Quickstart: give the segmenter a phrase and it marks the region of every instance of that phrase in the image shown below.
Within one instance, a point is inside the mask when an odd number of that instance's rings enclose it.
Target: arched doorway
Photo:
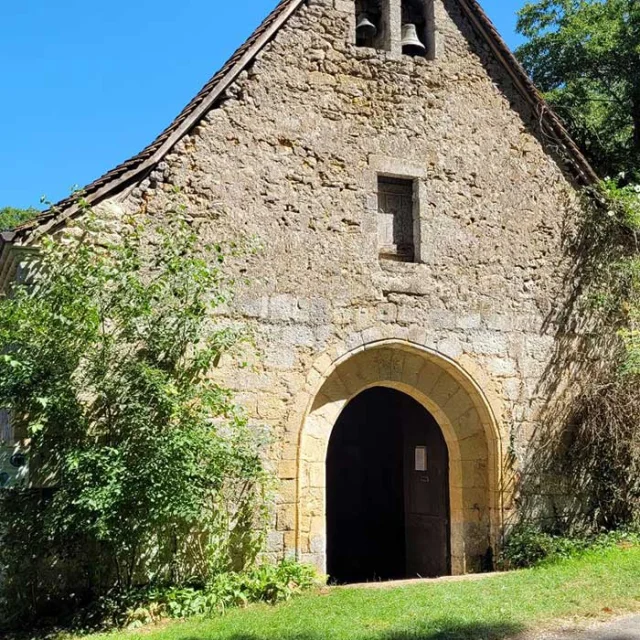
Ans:
[[[480,571],[489,567],[493,552],[499,545],[506,499],[510,500],[510,489],[503,484],[503,470],[507,461],[496,416],[501,414],[499,399],[492,395],[491,402],[471,375],[471,369],[483,380],[483,389],[490,389],[489,379],[467,359],[464,367],[446,356],[424,347],[398,339],[387,339],[360,346],[331,362],[319,361],[310,374],[309,394],[301,414],[302,428],[298,435],[297,455],[295,548],[298,559],[316,565],[320,571],[327,572],[328,531],[327,522],[327,457],[332,434],[344,411],[360,394],[372,388],[391,389],[410,397],[435,419],[446,442],[449,460],[450,558],[451,573],[455,575]]]
[[[450,574],[448,459],[447,446],[438,424],[428,411],[408,395],[390,388],[374,387],[361,393],[349,402],[336,423],[330,439],[327,458],[327,567],[330,578],[335,582],[346,583],[419,577],[435,577]]]

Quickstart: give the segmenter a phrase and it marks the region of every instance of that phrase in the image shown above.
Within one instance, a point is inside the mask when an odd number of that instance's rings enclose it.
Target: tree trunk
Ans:
[[[633,97],[632,106],[632,112],[631,112],[633,127],[633,144],[632,153],[635,161],[634,163],[637,168],[640,164],[640,96]]]
[[[636,152],[640,151],[640,103],[634,103],[632,112],[633,128],[633,147]]]

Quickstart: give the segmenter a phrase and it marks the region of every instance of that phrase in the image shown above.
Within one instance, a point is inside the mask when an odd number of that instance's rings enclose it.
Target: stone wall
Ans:
[[[177,201],[187,206],[204,239],[245,237],[260,242],[259,252],[234,261],[233,270],[247,277],[225,314],[252,327],[258,349],[249,369],[220,371],[255,420],[272,426],[278,439],[272,457],[282,481],[268,550],[275,555],[296,550],[303,558],[323,564],[324,534],[322,479],[311,498],[304,493],[309,472],[299,454],[315,395],[340,359],[385,339],[422,349],[465,370],[480,390],[493,434],[490,467],[477,484],[496,495],[481,502],[483,531],[456,571],[477,570],[481,548],[498,541],[500,527],[513,508],[507,463],[510,454],[520,466],[548,395],[542,389],[553,357],[560,310],[569,293],[571,258],[566,247],[572,231],[577,193],[540,137],[535,118],[453,0],[436,0],[434,9],[439,41],[435,61],[353,46],[354,8],[349,0],[308,0],[201,124],[181,141],[149,177],[103,207],[160,216]],[[376,174],[407,175],[419,180],[419,263],[380,261],[376,228]],[[324,464],[321,450],[314,464]]]

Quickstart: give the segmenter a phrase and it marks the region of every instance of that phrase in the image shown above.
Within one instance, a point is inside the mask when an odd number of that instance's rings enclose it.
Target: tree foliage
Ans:
[[[566,123],[570,133],[587,154],[593,166],[607,179],[591,190],[586,205],[584,237],[589,239],[589,259],[580,262],[590,273],[582,273],[583,314],[598,316],[598,324],[619,340],[609,342],[586,387],[577,394],[565,424],[555,426],[541,450],[553,453],[545,468],[551,474],[565,479],[567,495],[573,496],[578,512],[570,517],[575,527],[616,528],[640,518],[640,485],[637,474],[640,467],[640,404],[634,392],[640,378],[640,262],[637,239],[640,228],[640,41],[640,4],[635,0],[538,0],[528,2],[519,13],[518,30],[528,39],[516,54],[548,101]]]
[[[211,311],[227,299],[229,284],[223,273],[223,251],[218,245],[199,249],[197,235],[178,212],[161,225],[138,226],[131,222],[116,244],[109,244],[97,221],[89,222],[81,237],[46,238],[26,284],[15,285],[11,296],[0,300],[0,405],[9,409],[14,427],[31,461],[30,485],[2,493],[0,508],[7,527],[0,550],[5,598],[13,611],[41,611],[42,606],[70,598],[89,600],[108,592],[150,583],[203,584],[222,571],[241,570],[255,559],[263,540],[269,479],[259,455],[265,437],[250,427],[227,389],[211,380],[211,371],[242,337],[237,329],[215,325]]]
[[[30,220],[37,216],[40,212],[34,208],[23,209],[11,207],[0,208],[0,232],[12,230],[21,224]]]
[[[518,30],[529,40],[517,50],[518,57],[552,106],[566,122],[573,137],[584,148],[595,167],[603,175],[617,175],[621,172],[640,173],[640,4],[635,0],[539,0],[527,4],[519,13]]]

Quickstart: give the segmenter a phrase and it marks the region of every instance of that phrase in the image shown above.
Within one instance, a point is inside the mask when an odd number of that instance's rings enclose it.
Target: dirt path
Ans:
[[[634,615],[617,619],[613,621],[596,623],[587,627],[584,626],[578,627],[573,626],[551,631],[531,632],[525,634],[517,640],[640,640],[640,616]]]

